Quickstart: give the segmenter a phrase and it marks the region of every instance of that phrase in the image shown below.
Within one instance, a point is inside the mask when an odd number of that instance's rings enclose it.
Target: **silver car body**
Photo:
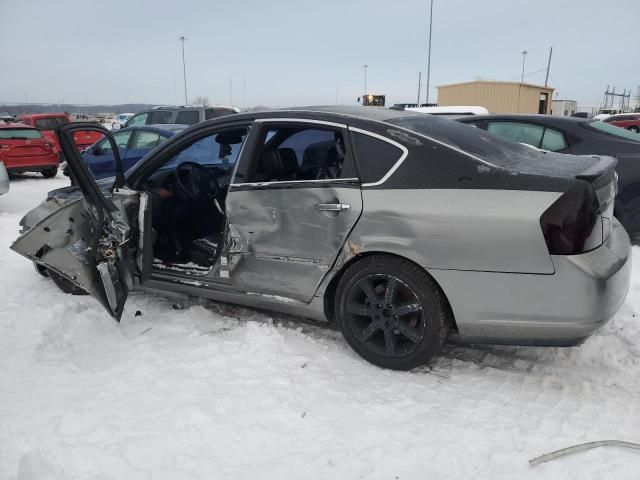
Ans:
[[[9,191],[10,185],[10,181],[7,170],[6,169],[2,161],[0,161],[0,196],[1,194],[5,194]]]
[[[581,168],[571,156],[551,156],[522,147],[521,154],[543,162],[530,168],[497,166],[465,148],[464,142],[449,141],[388,122],[411,114],[400,112],[366,110],[303,109],[238,115],[202,123],[173,138],[147,156],[147,164],[178,147],[182,137],[238,124],[250,125],[251,130],[236,164],[226,199],[225,245],[212,270],[199,274],[153,269],[145,249],[148,209],[147,194],[136,188],[136,173],[112,198],[116,210],[106,234],[117,249],[118,264],[103,262],[95,268],[86,257],[88,230],[70,219],[81,215],[86,203],[79,194],[68,191],[57,192],[23,219],[23,233],[12,248],[37,263],[54,269],[94,295],[119,319],[127,289],[139,287],[174,294],[186,294],[331,321],[336,283],[346,266],[371,253],[384,253],[404,257],[425,269],[441,287],[451,307],[460,339],[465,342],[534,345],[577,345],[613,316],[624,300],[629,287],[631,263],[629,236],[614,218],[605,243],[586,253],[574,255],[550,255],[540,224],[541,215],[561,196],[565,185],[577,174],[600,160],[589,158]],[[255,129],[271,122],[324,125],[381,140],[397,148],[397,160],[375,181],[351,178],[282,187],[271,182],[244,182],[240,171],[252,153],[249,146]],[[539,172],[546,162],[565,162],[562,180]],[[131,231],[140,232],[134,258],[124,248]],[[471,169],[464,175],[455,170],[437,175],[458,161]],[[425,152],[434,152],[434,165],[420,163]],[[334,213],[316,209],[325,203],[338,207]],[[433,179],[434,185],[417,188],[422,178]],[[110,286],[108,278],[117,268],[121,276]],[[123,214],[124,210],[138,212],[135,221]],[[442,157],[448,162],[442,166],[436,163]],[[440,122],[434,128],[450,128]]]

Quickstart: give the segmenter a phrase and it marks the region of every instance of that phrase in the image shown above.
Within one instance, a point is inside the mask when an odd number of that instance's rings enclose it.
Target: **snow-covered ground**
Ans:
[[[640,451],[600,448],[530,468],[528,460],[541,454],[574,444],[606,438],[640,442],[640,327],[636,313],[640,308],[640,270],[637,266],[628,300],[614,320],[579,348],[448,347],[432,367],[406,373],[381,370],[361,360],[333,330],[307,322],[211,302],[195,302],[187,309],[175,311],[165,297],[141,293],[130,296],[121,324],[114,323],[92,298],[63,295],[50,281],[37,275],[28,261],[7,249],[16,236],[20,217],[43,198],[46,191],[68,182],[63,176],[48,181],[35,175],[13,181],[10,193],[0,199],[0,479],[29,480],[90,479],[94,480],[301,479],[416,479],[639,478]],[[640,265],[640,248],[634,247],[635,264]]]

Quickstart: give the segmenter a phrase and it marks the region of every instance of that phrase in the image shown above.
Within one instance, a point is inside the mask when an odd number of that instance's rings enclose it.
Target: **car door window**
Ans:
[[[241,181],[252,182],[275,182],[324,180],[356,177],[355,168],[346,153],[344,137],[341,130],[312,127],[296,127],[284,126],[265,129],[261,134],[261,141],[252,162],[250,172],[241,172],[239,177]],[[246,176],[246,180],[241,179]]]
[[[127,122],[127,126],[135,126],[144,125],[147,123],[148,113],[143,113],[135,115]]]
[[[126,131],[114,133],[113,137],[120,151],[126,148],[130,137],[132,133],[131,129]],[[94,155],[101,155],[112,151],[111,144],[106,138],[97,143]]]
[[[176,124],[193,125],[199,122],[199,111],[190,110],[188,111],[180,111],[177,116],[175,122]]]
[[[552,151],[558,151],[566,149],[568,146],[565,138],[562,132],[549,128],[545,129],[540,149]]]
[[[539,148],[541,143],[542,138],[544,131],[544,127],[538,125],[522,122],[511,122],[495,121],[493,122],[489,122],[487,130],[491,133],[506,139],[521,143],[527,144]]]
[[[133,139],[131,149],[151,149],[158,145],[160,139],[160,135],[156,132],[144,131],[137,131]]]
[[[167,124],[171,122],[172,112],[163,110],[157,110],[159,111],[154,111],[149,114],[149,119],[147,123],[151,125],[158,124]]]

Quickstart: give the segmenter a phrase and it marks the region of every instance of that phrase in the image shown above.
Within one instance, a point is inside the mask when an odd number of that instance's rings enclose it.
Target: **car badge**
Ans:
[[[25,140],[26,145],[27,144],[30,144],[32,142],[29,140]]]

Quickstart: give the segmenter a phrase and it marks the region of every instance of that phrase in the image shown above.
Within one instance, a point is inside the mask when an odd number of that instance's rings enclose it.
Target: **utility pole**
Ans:
[[[550,47],[548,62],[546,73],[545,82],[545,88],[548,84],[549,75],[551,59],[552,57],[553,47]]]
[[[179,41],[181,41],[182,49],[182,51],[183,71],[184,87],[185,105],[188,105],[187,87],[186,74],[185,54],[184,51],[184,43],[186,39],[184,36],[179,37]]]
[[[418,84],[417,103],[417,105],[415,106],[419,107],[420,105],[421,84],[421,70],[419,73]]]
[[[525,71],[526,55],[529,53],[525,50],[524,50],[520,53],[523,55],[522,72],[521,79],[521,83],[524,83],[524,73]]]
[[[433,1],[431,0],[430,5],[429,23],[428,46],[427,70],[426,91],[426,104],[428,107],[429,101],[430,77],[430,70],[431,50],[432,28]]]
[[[368,65],[366,64],[363,65],[364,73],[364,93],[363,97],[367,95],[367,71]],[[364,98],[363,99],[364,101]]]

